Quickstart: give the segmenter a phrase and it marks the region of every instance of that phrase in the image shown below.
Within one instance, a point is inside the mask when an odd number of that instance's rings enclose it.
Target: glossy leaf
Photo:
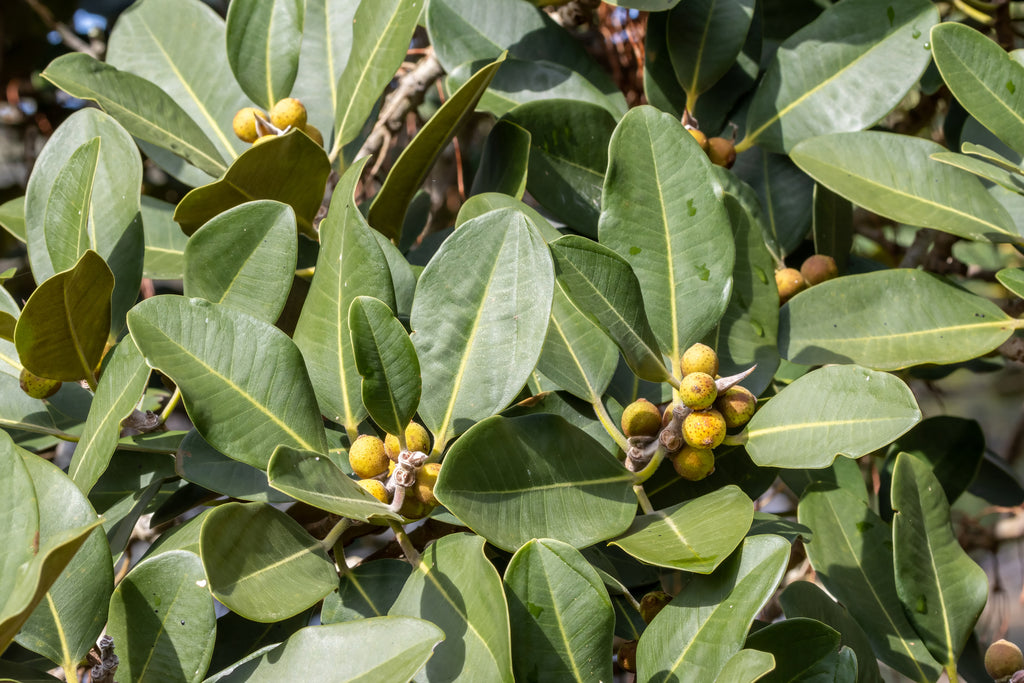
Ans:
[[[300,46],[303,34],[304,0],[242,0],[230,3],[226,20],[226,36],[227,58],[238,84],[253,101],[267,109],[290,94],[298,70]]]
[[[763,679],[765,675],[775,668],[775,659],[772,654],[744,648],[731,657],[719,674],[715,682],[726,683],[752,683]]]
[[[628,530],[609,543],[621,548],[637,559],[648,564],[702,574],[711,574],[740,544],[750,528],[754,510],[750,500],[737,486],[726,486],[716,491],[662,510],[636,517]]]
[[[0,205],[0,227],[2,227],[17,240],[23,243],[26,242],[25,209],[25,197],[21,196],[7,201]]]
[[[954,167],[932,161],[930,155],[946,150],[930,140],[881,132],[860,132],[825,135],[804,141],[792,150],[791,159],[803,170],[824,186],[864,208],[901,223],[937,229],[970,239],[997,241],[1020,240],[1005,209],[990,197],[979,180],[971,174]]]
[[[389,616],[337,624],[307,627],[299,630],[286,641],[207,679],[207,683],[275,683],[282,680],[321,681],[325,683],[368,683],[379,680],[408,681],[432,656],[439,642],[445,639],[445,634],[436,626],[421,619]]]
[[[126,335],[111,353],[99,382],[85,425],[67,473],[82,492],[88,493],[106,468],[116,448],[121,435],[121,421],[130,415],[144,393],[150,376],[150,370],[131,337]]]
[[[674,364],[691,344],[701,339],[718,322],[728,303],[735,254],[728,215],[721,201],[710,161],[691,135],[674,118],[647,106],[632,109],[617,126],[609,147],[609,166],[603,189],[600,235],[601,243],[615,251],[630,264],[640,284],[648,317],[659,344]]]
[[[612,647],[614,614],[608,594],[597,572],[575,548],[550,538],[530,541],[517,551],[509,563],[504,577],[507,593],[512,640],[513,669],[517,680],[555,679],[566,681],[612,680],[610,651]]]
[[[938,10],[926,0],[856,0],[831,7],[783,42],[751,101],[746,123],[747,133],[740,147],[755,143],[775,152],[787,152],[800,140],[837,131],[854,131],[866,128],[890,112],[917,81],[929,62],[928,29],[939,21]]]
[[[1005,268],[996,273],[997,280],[1005,287],[1019,297],[1024,298],[1024,268],[1017,268],[1015,269]]]
[[[214,606],[199,557],[193,553],[178,550],[164,553],[140,563],[119,583],[111,600],[108,633],[113,637],[119,661],[117,676],[134,681],[157,681],[197,683],[203,679],[212,654],[214,641],[212,636],[216,629]]]
[[[300,230],[307,234],[313,233],[312,221],[321,204],[325,183],[331,166],[323,149],[301,131],[293,131],[250,148],[233,163],[222,178],[213,183],[191,190],[178,204],[173,218],[187,235],[191,235],[207,222],[222,213],[245,202],[260,199],[275,200],[291,206]]]
[[[587,236],[596,237],[601,204],[601,193],[608,161],[608,143],[615,128],[615,118],[603,108],[591,103],[561,100],[543,100],[522,105],[509,112],[504,118],[531,133],[531,142],[527,188],[542,206],[559,219]]]
[[[114,335],[122,329],[125,312],[137,301],[142,269],[144,238],[140,217],[139,189],[142,183],[142,165],[137,147],[129,135],[110,117],[96,109],[86,108],[75,113],[54,132],[36,161],[27,188],[25,210],[28,255],[33,275],[38,284],[73,265],[88,247],[97,252],[115,276],[110,330]],[[48,205],[55,209],[67,200],[60,197],[71,188],[64,186],[71,177],[63,171],[77,148],[98,136],[101,142],[89,202],[80,209],[87,211],[91,226],[86,243],[82,245],[77,234],[72,238],[64,229],[46,230]],[[65,248],[59,244],[69,242]]]
[[[974,562],[961,546],[950,523],[950,508],[939,482],[926,462],[907,453],[897,455],[892,481],[893,531],[894,563],[896,590],[904,610],[929,651],[947,670],[955,666],[987,601],[989,587],[986,572]]]
[[[953,95],[975,119],[998,136],[1003,142],[1019,153],[1024,153],[1024,117],[1020,114],[1024,107],[1024,68],[1001,47],[982,33],[965,25],[951,23],[933,27],[930,36],[931,47],[936,66]],[[1015,95],[1019,86],[1022,92],[1020,96]]]
[[[838,454],[855,459],[889,443],[915,425],[922,417],[910,388],[894,376],[853,365],[825,367],[807,374],[793,382],[760,408],[747,426],[747,450],[756,465],[794,468],[820,468],[829,466]]]
[[[110,327],[110,297],[114,287],[114,277],[102,258],[92,250],[87,250],[73,268],[49,278],[36,289],[25,304],[15,330],[15,343],[22,364],[36,375],[64,381],[92,380],[103,353]]]
[[[74,97],[95,101],[113,118],[135,137],[173,152],[197,168],[213,176],[219,176],[226,168],[222,155],[206,133],[167,92],[147,79],[98,60],[89,55],[77,52],[64,55],[51,62],[42,73],[43,77]]]
[[[143,222],[145,249],[143,277],[154,279],[164,279],[179,280],[183,278],[184,264],[184,251],[188,238],[173,219],[174,205],[149,196],[142,196],[141,201],[141,211]]]
[[[265,322],[274,323],[279,317],[287,299],[296,265],[297,251],[295,214],[291,206],[273,201],[259,200],[244,203],[220,213],[192,235],[184,250],[184,296],[198,297],[239,310]]]
[[[357,372],[349,327],[349,307],[357,296],[373,296],[394,309],[394,294],[387,260],[355,202],[354,191],[367,158],[355,163],[346,172],[335,189],[327,216],[320,225],[321,247],[314,276],[293,336],[305,359],[322,414],[352,430],[367,415],[360,398],[361,378]]]
[[[484,538],[467,534],[452,534],[439,539],[425,549],[420,563],[408,580],[389,612],[390,616],[408,616],[428,619],[444,631],[446,637],[414,680],[454,680],[462,675],[497,682],[513,681],[507,601],[499,575],[484,555]]]
[[[52,267],[58,272],[72,268],[83,253],[90,248],[95,249],[89,227],[91,197],[97,169],[101,139],[97,136],[79,146],[71,155],[57,174],[43,216],[43,231]]]
[[[420,367],[413,342],[388,305],[371,297],[356,297],[349,308],[349,323],[356,366],[363,379],[361,391],[363,404],[376,424],[390,434],[402,434],[416,412],[420,400],[421,386]]]
[[[799,680],[801,675],[806,675],[820,662],[838,649],[840,642],[840,633],[821,622],[808,618],[796,617],[777,622],[756,631],[747,638],[744,647],[772,654],[775,658],[775,669],[761,680],[768,682],[777,683]],[[800,643],[798,648],[792,647],[796,643]]]
[[[208,444],[196,430],[192,429],[184,437],[175,453],[175,472],[187,481],[222,495],[246,501],[257,502],[283,503],[292,501],[291,497],[271,488],[267,480],[267,473],[253,466],[231,458],[218,451]],[[198,552],[198,547],[193,551]]]
[[[671,38],[668,42],[668,51],[679,82],[688,95],[687,108],[692,112],[699,96],[717,82],[732,66],[743,47],[754,13],[754,0],[727,0],[723,2],[716,0],[691,0],[676,5],[668,15],[667,29]]]
[[[477,71],[462,87],[449,98],[419,130],[398,157],[370,206],[367,217],[368,223],[386,236],[397,241],[401,236],[401,229],[406,212],[414,196],[425,180],[434,162],[473,112],[477,103],[487,88],[504,58],[503,54],[498,59]],[[403,0],[409,4],[419,0]]]
[[[342,516],[362,521],[377,519],[401,521],[401,517],[375,498],[348,476],[325,455],[313,452],[297,450],[283,445],[277,449],[271,459],[267,474],[272,487],[317,508]]]
[[[968,360],[987,353],[1002,344],[1021,323],[1004,313],[988,300],[959,288],[938,276],[916,270],[894,269],[840,278],[823,283],[798,295],[782,309],[780,317],[779,348],[781,354],[792,362],[809,365],[828,363],[856,363],[882,370],[894,370],[924,363],[944,364]]]
[[[336,578],[333,563],[319,541],[307,534],[297,522],[281,511],[262,503],[226,503],[211,511],[203,524],[200,539],[200,552],[212,595],[231,610],[253,621],[270,622],[287,618],[313,605],[335,588]]]
[[[804,495],[798,509],[798,521],[812,528],[815,540],[807,546],[808,555],[817,575],[827,590],[846,606],[850,614],[863,628],[878,659],[915,681],[936,681],[942,669],[930,654],[905,616],[897,594],[893,570],[893,554],[889,527],[857,497],[842,489],[827,489],[819,485],[812,485]]]
[[[552,538],[576,547],[585,547],[623,532],[633,519],[636,504],[632,488],[633,476],[595,440],[559,416],[542,414],[514,418],[492,417],[476,425],[456,441],[447,454],[435,490],[437,498],[465,524],[495,545],[506,550],[515,550],[533,538]],[[565,509],[572,511],[572,523],[567,525],[564,513]],[[507,519],[517,519],[516,525],[509,525]]]
[[[488,133],[482,149],[480,162],[469,193],[472,196],[489,192],[499,192],[521,200],[526,187],[528,162],[530,154],[531,133],[510,121],[498,120]]]
[[[696,575],[653,620],[640,638],[637,653],[637,681],[714,680],[734,655],[741,650],[748,629],[754,617],[766,603],[780,581],[789,556],[789,544],[778,536],[766,535],[750,537],[712,575]]]
[[[390,82],[404,59],[423,7],[423,0],[380,0],[372,3],[361,3],[354,16],[353,42],[348,60],[338,82],[335,106],[335,136],[332,155],[343,145],[355,139],[382,93]]]
[[[321,621],[325,624],[347,621],[354,621],[386,615],[412,572],[412,566],[405,560],[384,559],[363,562],[341,575],[337,590],[328,595],[324,600],[321,613]]]
[[[663,361],[661,352],[645,313],[640,284],[628,262],[612,250],[585,238],[577,236],[566,236],[551,243],[550,248],[556,267],[559,282],[575,305],[609,335],[619,348],[631,370],[643,379],[654,382],[666,381],[670,374]]]
[[[553,264],[539,229],[526,213],[511,208],[490,212],[463,224],[444,243],[419,278],[411,317],[412,337],[420,363],[423,386],[429,388],[420,401],[420,416],[435,438],[434,449],[439,452],[453,435],[506,407],[520,391],[535,366],[543,344],[554,283]]]
[[[292,341],[277,328],[232,309],[202,300],[163,294],[136,305],[128,317],[132,335],[149,365],[171,377],[180,388],[192,423],[213,447],[231,457],[259,468],[265,468],[275,447],[280,444],[326,453],[327,445],[322,423],[301,355]]]
[[[785,155],[770,152],[757,146],[738,156],[732,172],[755,190],[763,220],[765,242],[777,260],[781,262],[784,257],[798,248],[811,228],[812,216],[813,181]]]

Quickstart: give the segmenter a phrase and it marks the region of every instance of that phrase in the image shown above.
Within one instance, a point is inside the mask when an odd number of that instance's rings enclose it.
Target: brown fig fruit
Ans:
[[[757,399],[752,392],[741,386],[735,385],[717,397],[714,406],[722,415],[728,428],[732,429],[744,426],[752,417],[756,408]]]
[[[708,156],[713,164],[727,168],[731,168],[735,162],[737,156],[734,143],[730,140],[720,137],[713,137],[708,140]]]
[[[834,259],[830,256],[822,254],[816,254],[807,258],[801,266],[800,271],[808,286],[813,286],[822,282],[838,277],[838,268]]]
[[[1003,638],[991,644],[984,655],[984,666],[989,675],[998,683],[1008,681],[1013,674],[1024,668],[1024,656],[1017,645]]]
[[[647,593],[641,599],[639,605],[639,610],[641,617],[645,623],[650,624],[651,622],[663,608],[671,602],[672,596],[665,592],[660,590],[656,590]]]

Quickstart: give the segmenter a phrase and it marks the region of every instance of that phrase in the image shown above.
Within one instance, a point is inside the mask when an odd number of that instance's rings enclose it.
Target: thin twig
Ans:
[[[56,20],[50,9],[37,0],[24,0],[27,5],[34,11],[48,28],[59,33],[63,43],[73,50],[87,54],[97,59],[102,59],[104,50],[102,43],[95,43],[91,45],[82,40],[74,31],[65,24]]]

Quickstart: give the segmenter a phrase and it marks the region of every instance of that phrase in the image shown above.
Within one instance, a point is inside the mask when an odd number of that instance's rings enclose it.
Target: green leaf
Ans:
[[[435,490],[437,498],[465,524],[500,548],[515,550],[533,538],[552,538],[576,547],[584,547],[622,533],[633,519],[636,507],[632,486],[633,476],[594,439],[560,417],[548,413],[514,418],[492,417],[476,425],[455,442],[446,456]],[[572,523],[567,525],[565,515],[554,510],[572,510]],[[509,525],[507,519],[517,519],[516,525]]]
[[[948,502],[951,506],[974,480],[978,473],[985,455],[985,436],[979,423],[972,419],[943,415],[926,418],[890,445],[888,456],[894,458],[900,452],[911,454],[927,463],[933,474],[940,482]],[[883,485],[879,492],[880,497],[886,496],[886,468],[891,475],[891,464],[888,460],[882,473]]]
[[[519,105],[539,100],[572,100],[592,104],[604,109],[617,120],[627,111],[621,97],[607,95],[580,74],[562,65],[552,62],[507,58],[478,104],[478,110],[488,112],[500,118]],[[491,59],[462,64],[446,76],[445,87],[447,91],[452,92],[465,83],[471,75]],[[576,130],[570,129],[569,134],[575,134]]]
[[[743,149],[755,143],[775,152],[787,152],[800,140],[837,131],[855,131],[869,127],[892,110],[918,80],[929,62],[928,29],[939,21],[938,10],[927,0],[855,0],[829,7],[818,18],[783,41],[751,101],[746,123],[747,134],[739,146]]]
[[[419,130],[398,157],[370,206],[367,217],[368,223],[389,238],[400,241],[402,224],[410,203],[429,173],[435,161],[474,111],[477,103],[488,87],[503,59],[503,55],[478,71],[449,98]]]
[[[330,164],[323,149],[302,131],[293,131],[250,148],[233,163],[222,178],[213,183],[192,190],[178,203],[173,219],[179,223],[186,234],[191,235],[207,222],[223,212],[245,202],[260,199],[275,200],[292,206],[300,230],[308,235],[313,233],[312,222],[322,202],[325,183],[330,170]]]
[[[596,238],[601,207],[601,194],[608,162],[608,144],[616,125],[616,118],[600,106],[585,102],[561,100],[541,100],[522,105],[509,112],[504,118],[528,131],[531,135],[527,189],[546,210],[581,233]]]
[[[675,365],[688,346],[702,338],[719,321],[728,304],[735,250],[728,215],[722,203],[710,161],[691,135],[673,117],[646,106],[631,110],[617,126],[609,147],[609,165],[604,184],[600,228],[601,243],[615,251],[630,264],[640,284],[646,309],[657,340]]]
[[[268,478],[272,487],[312,506],[341,516],[366,522],[386,520],[401,521],[402,517],[375,498],[348,476],[324,454],[298,450],[282,445],[275,451],[268,467]]]
[[[775,668],[775,659],[772,654],[755,650],[743,649],[731,657],[716,679],[716,683],[753,683],[760,680]]]
[[[54,178],[53,188],[48,199],[43,217],[43,234],[53,269],[58,272],[70,269],[89,248],[96,249],[89,224],[91,197],[97,169],[101,138],[95,137],[81,145],[74,151]]]
[[[275,323],[283,309],[292,285],[293,274],[296,268],[297,250],[295,215],[292,207],[274,201],[258,200],[238,205],[219,214],[194,233],[187,243],[184,253],[184,295],[190,297],[198,297],[239,310],[269,323]]]
[[[554,279],[553,266],[540,229],[527,214],[511,207],[487,213],[461,225],[443,244],[419,277],[411,318],[412,337],[423,373],[422,384],[430,390],[420,398],[420,416],[435,438],[434,450],[439,452],[453,435],[506,407],[519,393],[539,359],[550,311]]]
[[[676,5],[668,15],[667,30],[672,39],[668,41],[668,50],[671,62],[679,82],[688,95],[687,108],[692,112],[699,95],[715,84],[732,66],[742,49],[754,15],[754,0],[699,0],[695,2],[691,0]]]
[[[470,190],[470,196],[491,192],[502,193],[518,199],[522,198],[527,183],[527,167],[530,155],[531,134],[521,127],[507,120],[498,120],[488,133],[482,148],[480,162]]]
[[[41,75],[62,90],[77,98],[95,101],[133,136],[173,152],[199,169],[213,176],[220,176],[226,168],[222,155],[204,131],[186,112],[171,95],[147,79],[98,60],[84,53],[72,53],[61,56],[50,63]]]
[[[818,484],[810,486],[798,506],[798,520],[813,529],[814,541],[807,546],[808,557],[825,588],[847,607],[851,616],[862,626],[878,659],[912,679],[921,683],[937,680],[941,672],[940,666],[929,653],[903,612],[897,593],[893,571],[892,539],[887,525],[857,497],[842,489],[831,489]]]
[[[120,439],[122,420],[130,415],[144,393],[150,376],[150,370],[130,335],[123,338],[111,353],[100,379],[82,434],[74,452],[68,473],[80,490],[87,494],[107,467]]]
[[[765,604],[779,583],[789,557],[789,544],[782,538],[771,535],[749,537],[712,575],[696,575],[652,621],[639,640],[637,655],[637,681],[644,682],[715,680],[731,658],[741,650],[747,631],[755,616]]]
[[[58,274],[45,281],[35,290],[26,303],[15,329],[15,342],[22,365],[37,375],[64,381],[94,380],[94,370],[100,362],[110,327],[110,298],[114,285],[114,277],[104,261],[95,251],[87,250],[73,269]]]
[[[809,618],[795,617],[771,624],[751,634],[746,640],[745,647],[772,654],[775,660],[775,669],[761,680],[767,683],[786,683],[799,680],[823,660],[838,649],[840,642],[840,633],[821,622]],[[799,648],[792,647],[799,642]]]
[[[666,382],[671,375],[663,362],[661,352],[645,313],[641,290],[637,277],[626,260],[610,249],[583,237],[569,235],[552,242],[550,248],[556,267],[559,282],[575,305],[604,331],[618,346],[631,370],[643,379],[653,382]]]
[[[895,269],[844,277],[825,282],[798,295],[783,308],[780,315],[779,349],[782,356],[793,362],[808,365],[831,363],[857,363],[881,370],[896,370],[924,363],[944,364],[965,361],[987,353],[1006,341],[1022,323],[1004,313],[990,301],[953,285],[937,275],[910,269]]]
[[[94,644],[104,626],[114,578],[109,549],[102,530],[97,529],[87,538],[78,552],[46,593],[45,601],[38,606],[16,637],[19,644],[60,664],[65,671],[73,670]],[[51,463],[35,455],[22,451],[21,456],[32,481],[39,508],[39,538],[48,538],[67,530],[97,523],[97,515],[85,497],[68,477]]]
[[[294,333],[295,343],[302,352],[312,380],[320,410],[327,417],[353,431],[366,414],[360,398],[361,378],[357,372],[349,327],[349,307],[357,296],[373,296],[394,309],[394,293],[387,258],[359,210],[352,196],[368,157],[353,164],[342,177],[335,189],[328,214],[320,225],[320,249],[315,273]]]
[[[175,205],[149,196],[141,196],[141,202],[145,247],[143,278],[179,280],[183,277],[184,267],[184,251],[188,238],[173,219]]]
[[[881,677],[871,645],[864,630],[842,605],[838,604],[814,583],[802,580],[793,582],[781,592],[779,599],[788,619],[799,616],[812,618],[830,626],[841,634],[840,644],[850,648],[856,653],[858,666],[857,680],[861,683],[881,683]]]
[[[262,622],[278,621],[298,613],[319,601],[336,586],[336,575],[333,563],[319,541],[307,534],[299,524],[285,513],[263,503],[232,503],[222,504],[209,513],[202,527],[200,539],[200,552],[212,595],[231,610],[250,620]]]
[[[277,646],[299,630],[309,625],[311,618],[310,611],[305,611],[285,620],[268,624],[250,621],[232,612],[224,613],[217,621],[217,637],[208,671],[219,671],[262,650],[267,652],[269,647]]]
[[[392,79],[404,59],[423,7],[421,0],[379,0],[371,3],[360,3],[353,19],[353,41],[348,60],[338,82],[335,106],[335,138],[332,151],[332,159],[343,145],[355,139],[362,129],[373,108]]]
[[[270,487],[265,471],[231,458],[215,449],[205,441],[198,431],[192,429],[183,438],[175,454],[175,472],[187,481],[225,496],[251,502],[264,502],[277,503],[292,502],[292,498]],[[193,551],[198,552],[198,545]]]
[[[402,434],[416,412],[420,400],[421,388],[420,367],[414,346],[407,332],[388,305],[375,298],[362,296],[353,300],[349,310],[349,324],[357,369],[363,378],[361,390],[363,403],[374,422],[389,434]]]
[[[549,539],[533,539],[518,550],[509,563],[505,573],[512,639],[513,669],[517,680],[536,680],[542,678],[565,681],[612,680],[612,661],[608,654],[612,648],[614,614],[608,594],[597,572],[576,549],[561,542]]]
[[[833,257],[840,272],[845,272],[854,240],[853,217],[853,208],[850,202],[824,186],[816,183],[813,192],[813,209],[812,228],[815,252]]]
[[[754,512],[752,503],[738,486],[729,485],[716,491],[662,510],[636,517],[625,533],[608,543],[618,546],[637,559],[648,564],[702,574],[711,574],[740,544],[750,528]]]
[[[766,243],[777,260],[781,262],[786,255],[798,249],[811,227],[812,215],[813,181],[785,155],[772,153],[760,147],[741,153],[731,171],[755,190],[763,223]],[[749,209],[745,197],[737,197]],[[722,180],[724,186],[736,183]],[[719,172],[720,179],[725,175]]]
[[[337,590],[328,595],[324,600],[320,620],[325,624],[347,621],[354,621],[386,615],[412,572],[412,566],[405,560],[384,559],[363,562],[341,575]]]
[[[119,661],[117,677],[140,682],[148,681],[197,683],[202,680],[212,655],[216,625],[214,606],[199,557],[191,552],[177,550],[163,553],[142,562],[132,569],[118,585],[111,600],[108,633],[113,637]]]
[[[996,277],[999,282],[1010,291],[1019,297],[1024,299],[1024,268],[1018,268],[1014,269],[1006,268],[996,272]]]
[[[499,575],[484,554],[484,538],[462,533],[442,537],[426,548],[420,562],[389,611],[389,615],[427,618],[445,632],[447,638],[434,651],[424,670],[415,680],[454,680],[462,675],[496,683],[513,681],[508,611],[506,598]]]
[[[602,330],[573,305],[559,282],[555,284],[551,315],[542,351],[535,368],[562,388],[583,400],[592,403],[600,400],[612,379],[618,360],[618,353],[615,345]]]
[[[7,660],[0,660],[0,680],[4,683],[51,683],[64,680],[50,675],[31,666],[18,663]]]
[[[681,117],[686,108],[686,93],[679,82],[671,62],[667,37],[667,29],[670,12],[653,12],[648,15],[644,43],[643,89],[648,103],[662,111]]]
[[[996,183],[1013,192],[1024,190],[1024,182],[1019,173],[1008,170],[990,162],[963,154],[951,152],[938,152],[931,155],[931,159],[964,170],[992,183]]]
[[[25,210],[28,255],[34,278],[40,284],[58,272],[70,267],[89,247],[101,256],[114,276],[110,332],[116,335],[122,328],[125,313],[137,300],[142,271],[144,236],[141,224],[139,190],[142,184],[142,165],[137,146],[123,128],[110,117],[96,109],[86,108],[71,115],[52,135],[35,163],[27,188]],[[53,210],[69,200],[61,197],[66,188],[58,183],[67,183],[71,176],[63,171],[77,149],[97,136],[102,140],[89,202],[81,208],[91,224],[86,244],[81,244],[77,235],[70,237],[65,230],[47,231],[49,205],[53,199]],[[71,241],[67,247],[60,247],[54,242]],[[79,216],[68,217],[78,222]]]
[[[902,453],[897,456],[892,481],[893,530],[894,564],[896,590],[904,610],[931,654],[948,670],[955,670],[956,664],[987,600],[989,587],[986,572],[971,559],[961,546],[950,523],[950,507],[938,481],[928,463],[910,454]]]
[[[893,375],[852,365],[824,367],[804,375],[785,388],[758,410],[746,428],[748,439],[746,446],[752,460],[760,466],[776,466],[788,468],[827,468],[838,455],[857,458],[888,444],[920,421],[921,413],[909,387]]]
[[[276,683],[283,680],[321,681],[325,683],[389,681],[407,681],[432,657],[439,642],[445,639],[445,634],[436,626],[424,620],[390,616],[337,624],[307,627],[299,630],[281,645],[275,646],[252,659],[245,660],[207,679],[206,683]]]
[[[251,104],[235,80],[227,57],[224,21],[209,7],[197,0],[143,0],[121,14],[110,36],[106,58],[108,64],[146,79],[163,91],[195,122],[214,145],[220,158],[230,161],[249,145],[233,135],[232,118],[240,108]],[[168,171],[167,160],[177,158],[165,152],[156,158]],[[162,151],[161,147],[150,147]]]
[[[980,180],[971,174],[951,166],[931,161],[930,155],[946,151],[939,145],[927,139],[882,132],[869,131],[826,135],[804,141],[792,149],[791,158],[803,170],[824,186],[864,208],[901,223],[932,228],[970,239],[994,241],[1021,241],[1006,210],[987,193]]]
[[[213,447],[233,458],[260,468],[265,468],[275,447],[280,444],[326,453],[327,445],[322,423],[302,357],[293,342],[282,332],[269,324],[229,308],[202,300],[162,294],[142,302],[129,314],[129,325],[134,339],[149,365],[169,376],[181,390],[190,417],[194,425]]]
[[[300,50],[303,34],[304,0],[236,0],[229,5],[226,21],[226,41],[228,62],[239,85],[252,100],[267,109],[290,94],[298,70]]]
[[[17,240],[23,243],[27,240],[26,236],[25,213],[25,204],[26,196],[21,196],[0,204],[0,227],[2,227]]]
[[[949,23],[932,27],[930,38],[932,51],[936,66],[953,95],[975,119],[995,134],[1006,144],[1019,153],[1024,153],[1024,118],[1021,114],[1024,106],[1024,67],[1007,54],[1005,50],[981,32],[962,24]],[[1015,94],[1018,88],[1022,89],[1021,97]]]

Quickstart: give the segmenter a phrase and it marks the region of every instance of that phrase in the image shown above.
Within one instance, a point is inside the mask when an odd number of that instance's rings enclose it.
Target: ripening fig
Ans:
[[[807,283],[800,271],[793,268],[783,268],[775,272],[775,277],[780,299],[780,304],[784,304],[794,296],[800,292],[807,288]]]
[[[637,640],[633,640],[622,643],[617,652],[618,663],[621,668],[628,672],[636,672],[636,662]]]
[[[831,279],[838,277],[838,268],[834,259],[830,256],[822,254],[816,254],[807,258],[801,266],[800,271],[808,286],[812,286]]]
[[[726,423],[720,412],[712,408],[705,410],[693,412],[685,418],[682,428],[683,438],[691,447],[698,449],[713,449],[722,443],[726,434]]]
[[[426,429],[421,425],[415,422],[411,422],[407,427],[405,431],[406,444],[409,451],[417,451],[425,453],[430,453],[430,436]],[[391,434],[387,434],[384,441],[387,457],[396,462],[397,462],[401,449],[397,436]]]
[[[690,134],[698,143],[703,151],[707,153],[709,149],[709,144],[708,139],[705,134],[698,129],[691,127],[687,127],[686,129]]]
[[[390,504],[388,492],[384,483],[376,479],[361,479],[356,482],[379,501],[385,504]]]
[[[984,666],[989,675],[998,683],[1005,683],[1018,671],[1024,668],[1024,656],[1017,645],[1004,639],[1001,639],[991,644],[986,651],[984,658]]]
[[[408,519],[420,519],[426,516],[430,513],[434,506],[426,503],[420,500],[412,493],[411,489],[407,490],[401,507],[399,510],[399,514]]]
[[[705,478],[714,471],[715,460],[713,452],[709,449],[697,448],[687,445],[682,448],[679,452],[670,456],[673,467],[680,477],[689,481],[699,481]]]
[[[645,399],[641,398],[628,405],[623,412],[621,420],[622,430],[626,437],[643,436],[656,436],[661,427],[661,412],[656,406]]]
[[[641,599],[639,603],[639,612],[641,617],[648,625],[666,605],[672,600],[672,596],[665,592],[660,590],[657,590],[646,593]]]
[[[754,415],[757,399],[752,392],[741,386],[735,385],[719,395],[713,406],[722,414],[728,429],[743,427]]]
[[[349,449],[349,463],[354,473],[362,479],[369,479],[385,473],[388,468],[388,458],[385,452],[384,443],[377,437],[370,435],[360,435]]]
[[[56,380],[40,377],[23,368],[20,374],[20,387],[29,396],[36,399],[43,399],[51,397],[61,388],[62,384],[61,380]]]
[[[713,377],[717,375],[719,368],[719,359],[713,348],[701,343],[696,343],[689,347],[684,353],[680,362],[680,368],[683,376],[696,372],[702,372]]]
[[[302,129],[307,125],[307,114],[305,106],[297,98],[284,98],[276,103],[270,110],[270,118],[273,125],[282,130],[284,130],[290,127]]]
[[[253,142],[253,146],[255,146],[276,138],[279,137],[275,134],[268,134],[259,137]]]
[[[409,490],[414,493],[416,498],[424,503],[432,506],[436,506],[440,503],[434,495],[434,489],[441,467],[441,463],[426,463],[417,471],[415,485]]]
[[[707,153],[709,158],[713,164],[727,168],[731,168],[735,162],[736,158],[736,152],[734,143],[730,140],[720,137],[713,137],[708,140],[708,149]]]
[[[711,407],[717,396],[717,390],[715,380],[713,376],[703,372],[692,372],[685,375],[681,381],[678,391],[679,397],[685,405],[694,410],[702,410]]]
[[[307,123],[303,129],[306,135],[323,148],[324,143],[324,139],[320,130],[311,124]]]
[[[249,143],[253,143],[260,137],[256,127],[255,118],[258,117],[264,120],[268,120],[266,114],[257,108],[251,107],[246,107],[239,110],[234,117],[232,124],[235,134],[242,140]]]

